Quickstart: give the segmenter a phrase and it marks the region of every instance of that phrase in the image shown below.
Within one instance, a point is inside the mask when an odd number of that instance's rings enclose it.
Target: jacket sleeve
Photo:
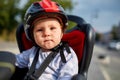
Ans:
[[[31,55],[34,49],[34,47],[28,50],[24,51],[21,53],[17,55],[16,56],[16,64],[14,64],[20,68],[24,68],[28,67],[29,60],[30,56],[30,53]]]

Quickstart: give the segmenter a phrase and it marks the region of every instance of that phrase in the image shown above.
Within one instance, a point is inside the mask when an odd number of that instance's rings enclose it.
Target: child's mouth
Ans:
[[[43,42],[51,42],[53,40],[46,40]]]

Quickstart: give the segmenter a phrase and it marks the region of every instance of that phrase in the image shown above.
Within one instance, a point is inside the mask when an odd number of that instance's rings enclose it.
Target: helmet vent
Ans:
[[[50,0],[42,0],[40,3],[41,7],[43,7],[43,9],[47,12],[59,12],[59,9],[56,3]]]

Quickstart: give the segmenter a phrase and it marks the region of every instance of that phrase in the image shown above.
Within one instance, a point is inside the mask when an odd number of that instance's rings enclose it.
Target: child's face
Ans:
[[[48,50],[48,49],[52,49],[53,48],[59,44],[63,35],[62,27],[58,21],[59,20],[52,18],[48,18],[50,19],[45,19],[38,21],[34,24],[34,28],[33,33],[35,41],[37,44],[38,45],[43,49]]]

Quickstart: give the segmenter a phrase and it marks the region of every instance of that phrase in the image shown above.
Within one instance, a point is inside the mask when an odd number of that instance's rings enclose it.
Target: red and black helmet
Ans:
[[[67,17],[63,8],[57,3],[50,0],[41,0],[43,1],[39,1],[34,3],[30,6],[26,12],[24,19],[25,20],[25,24],[24,28],[25,32],[26,35],[29,40],[33,40],[33,36],[32,38],[31,33],[32,29],[31,31],[32,27],[32,25],[35,20],[39,18],[39,19],[43,19],[43,17],[46,18],[44,17],[49,18],[57,18],[58,20],[61,19],[61,23],[63,24],[63,28],[66,28],[68,24]]]

